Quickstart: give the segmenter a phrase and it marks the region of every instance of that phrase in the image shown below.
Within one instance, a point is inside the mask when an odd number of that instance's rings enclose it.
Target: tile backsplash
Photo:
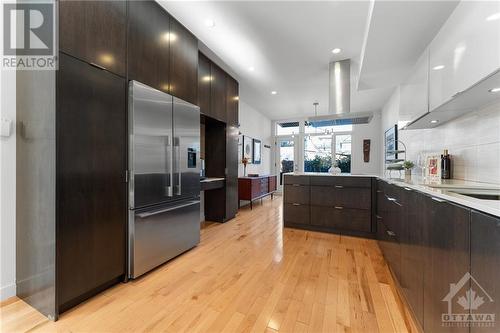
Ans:
[[[474,112],[468,114],[433,129],[399,131],[399,138],[407,147],[407,159],[415,161],[420,153],[440,153],[447,148],[452,157],[452,178],[473,181],[500,184],[500,102]]]

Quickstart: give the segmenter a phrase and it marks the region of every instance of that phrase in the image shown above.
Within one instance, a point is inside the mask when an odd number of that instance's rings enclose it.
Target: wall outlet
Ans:
[[[11,119],[3,118],[3,116],[0,120],[0,136],[3,137],[10,137],[11,135],[12,124],[12,120]]]

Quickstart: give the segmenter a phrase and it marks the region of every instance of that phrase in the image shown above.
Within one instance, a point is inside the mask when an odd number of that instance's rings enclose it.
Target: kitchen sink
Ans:
[[[496,190],[448,190],[449,192],[458,194],[484,200],[500,200],[500,191]]]

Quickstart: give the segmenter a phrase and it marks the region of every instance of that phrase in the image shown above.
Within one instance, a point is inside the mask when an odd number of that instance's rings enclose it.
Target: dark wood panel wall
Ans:
[[[47,302],[32,302],[43,313],[55,319],[62,312],[126,277],[127,197],[126,173],[127,165],[127,114],[128,80],[135,80],[178,97],[194,104],[198,104],[198,40],[192,33],[170,15],[156,1],[76,1],[62,0],[57,2],[59,9],[59,69],[46,89],[47,98],[57,96],[52,107],[56,134],[55,155],[51,164],[55,179],[52,191],[56,193],[55,206],[41,209],[55,212],[55,230],[46,230],[42,233],[34,233],[33,245],[38,247],[52,237],[55,241],[55,265],[45,268],[44,276],[28,276],[30,282],[19,288],[21,297],[29,302],[40,293],[39,286],[48,284],[47,276],[53,276],[54,287],[45,289]],[[223,97],[223,101],[213,100],[221,117],[226,110],[225,72],[218,71],[214,91]],[[37,264],[32,252],[19,248],[18,271],[28,272],[24,263]],[[26,228],[36,224],[35,215],[26,218]],[[24,169],[25,175],[36,174],[36,165]],[[34,79],[24,75],[22,82],[27,87]],[[24,90],[22,98],[30,100],[29,92]],[[226,139],[219,147],[226,153]],[[39,90],[30,97],[41,99]],[[221,126],[225,138],[225,122]],[[25,241],[19,236],[18,243]],[[47,232],[52,233],[51,237],[46,237]],[[228,108],[235,109],[233,103]]]
[[[238,207],[238,165],[239,161],[238,146],[239,126],[238,122],[239,92],[238,82],[208,58],[200,52],[198,58],[198,104],[205,120],[205,164],[207,177],[225,177],[225,188],[205,192],[205,219],[214,221],[223,222],[231,219],[236,215]]]

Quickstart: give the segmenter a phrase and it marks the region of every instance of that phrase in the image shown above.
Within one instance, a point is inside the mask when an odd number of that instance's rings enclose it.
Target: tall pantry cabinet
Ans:
[[[59,314],[114,284],[126,280],[127,208],[127,114],[128,80],[135,79],[186,100],[197,100],[197,70],[198,58],[197,39],[154,1],[57,1],[59,48],[57,71],[18,71],[17,76],[17,156],[16,191],[17,213],[16,268],[18,296],[50,318],[57,319]],[[149,20],[141,19],[140,14],[148,14]]]

